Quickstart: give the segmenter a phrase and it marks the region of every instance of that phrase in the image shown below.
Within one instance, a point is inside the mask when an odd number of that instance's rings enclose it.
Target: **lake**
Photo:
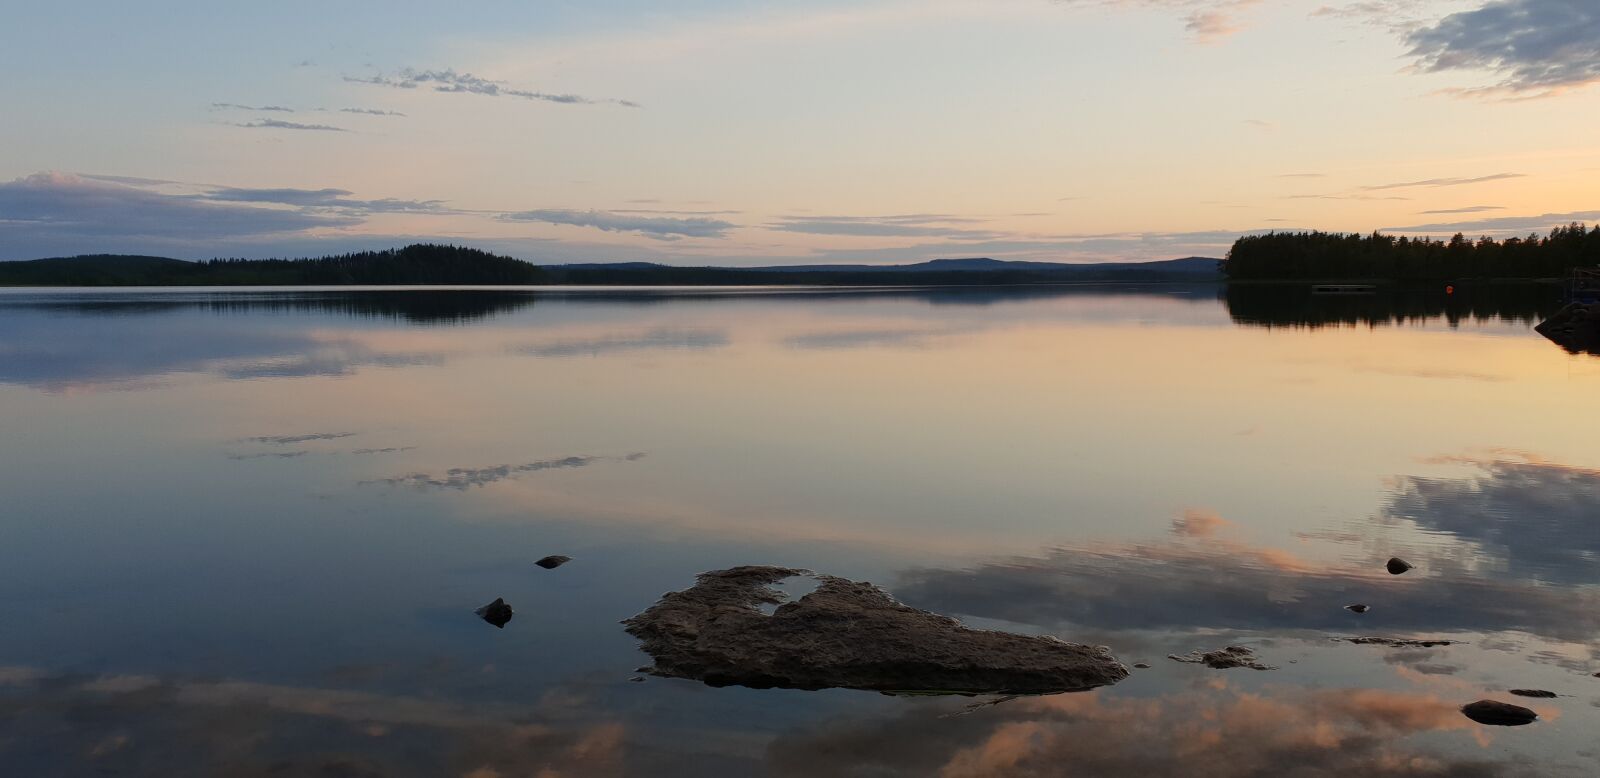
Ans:
[[[1600,358],[1566,352],[1531,329],[1561,304],[1555,289],[1323,299],[1296,287],[1148,287],[981,289],[0,290],[0,773],[7,775],[471,776],[720,775],[928,776],[1041,775],[1593,775],[1600,767],[1600,456],[1590,410],[1600,389]],[[651,662],[619,623],[707,571],[748,564],[797,566],[882,586],[904,603],[991,628],[1106,646],[1134,671],[1096,691],[1012,699],[708,686],[635,672]],[[1540,714],[1528,727],[1484,727],[1458,710],[1479,698],[1517,703]],[[1167,658],[1232,645],[1250,647],[1272,670],[1218,670]],[[1432,648],[1341,643],[1355,636],[1454,640]],[[516,608],[501,630],[473,612],[498,597]],[[573,557],[554,571],[532,565],[550,553]],[[1399,577],[1383,570],[1391,556],[1417,565]],[[1554,699],[1511,696],[1508,689],[1552,690]]]

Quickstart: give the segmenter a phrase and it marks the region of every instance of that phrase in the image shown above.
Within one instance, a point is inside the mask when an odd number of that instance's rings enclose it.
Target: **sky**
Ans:
[[[0,2],[0,211],[0,260],[114,251],[190,258],[304,256],[441,240],[544,263],[646,261],[685,265],[912,262],[952,256],[1087,263],[1222,255],[1240,233],[1298,229],[1503,237],[1600,217],[1600,3],[1595,0],[1026,0],[682,1],[598,0],[440,2]]]

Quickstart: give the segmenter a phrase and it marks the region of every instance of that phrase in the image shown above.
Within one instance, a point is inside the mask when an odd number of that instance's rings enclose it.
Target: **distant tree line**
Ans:
[[[1369,235],[1316,232],[1273,233],[1240,237],[1233,245],[1221,267],[1230,280],[1268,280],[1283,279],[1433,281],[1463,279],[1528,279],[1565,277],[1574,267],[1600,265],[1600,224],[1591,229],[1577,223],[1556,228],[1543,238],[1535,235],[1498,241],[1485,236],[1474,241],[1459,233],[1447,241],[1390,236],[1375,232]]]
[[[517,285],[547,283],[546,274],[537,266],[524,261],[466,247],[432,244],[414,244],[403,248],[306,259],[221,259],[193,262],[157,257],[120,255],[92,255],[0,263],[0,285],[120,286],[135,285],[163,286],[184,285]]]
[[[539,283],[542,279],[540,268],[524,261],[471,248],[434,244],[415,244],[398,249],[360,252],[312,259],[285,260],[216,259],[199,263],[199,275],[206,277],[206,283],[236,285],[341,285],[474,284],[494,285]]]

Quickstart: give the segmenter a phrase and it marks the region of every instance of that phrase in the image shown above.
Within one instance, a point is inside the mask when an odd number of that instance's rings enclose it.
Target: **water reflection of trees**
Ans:
[[[1443,288],[1424,291],[1381,287],[1370,294],[1334,295],[1313,294],[1309,285],[1228,284],[1222,298],[1234,322],[1252,326],[1314,328],[1334,326],[1376,326],[1441,322],[1454,326],[1467,321],[1481,322],[1500,321],[1532,325],[1551,315],[1565,304],[1558,286],[1535,284],[1461,287],[1447,294]]]
[[[225,292],[94,295],[70,299],[38,299],[23,301],[24,306],[83,315],[132,316],[202,310],[220,314],[254,313],[327,314],[356,318],[380,318],[427,324],[446,324],[476,321],[514,312],[534,304],[537,295],[529,291],[481,290],[431,290],[249,292]]]

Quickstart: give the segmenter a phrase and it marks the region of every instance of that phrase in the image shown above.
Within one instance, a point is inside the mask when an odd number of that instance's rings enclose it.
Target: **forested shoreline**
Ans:
[[[434,244],[414,244],[403,248],[352,253],[308,259],[217,259],[194,262],[158,257],[119,255],[96,255],[0,263],[0,285],[120,286],[341,285],[406,285],[453,284],[486,285],[537,284],[545,282],[545,273],[537,266],[524,261],[471,248]]]
[[[1472,240],[1459,233],[1446,241],[1371,233],[1289,232],[1242,236],[1232,246],[1221,266],[1229,280],[1383,280],[1403,282],[1475,279],[1479,280],[1565,278],[1573,268],[1600,265],[1600,224],[1591,229],[1576,223],[1553,229],[1548,235],[1496,240],[1486,237]]]

